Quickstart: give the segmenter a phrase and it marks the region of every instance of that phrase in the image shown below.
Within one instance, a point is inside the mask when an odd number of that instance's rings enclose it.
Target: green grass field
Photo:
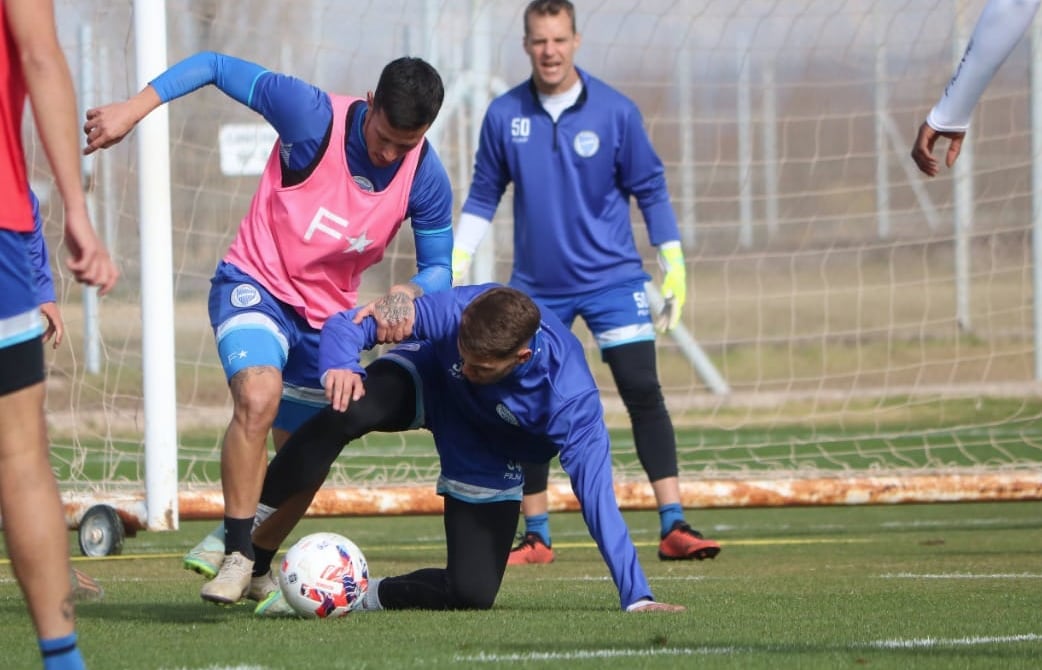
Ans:
[[[693,510],[688,519],[725,547],[717,560],[700,563],[662,563],[655,556],[657,521],[653,512],[626,513],[657,598],[686,605],[687,613],[671,615],[626,614],[619,611],[616,593],[578,514],[560,513],[552,518],[557,561],[551,565],[510,568],[494,609],[484,612],[375,612],[333,621],[255,619],[249,606],[219,608],[198,599],[201,578],[180,568],[180,555],[213,525],[208,522],[185,523],[176,533],[142,533],[127,539],[123,556],[75,561],[104,585],[105,599],[77,606],[81,645],[90,668],[120,669],[473,668],[692,668],[711,664],[716,668],[1037,668],[1042,658],[1042,504],[1022,503]],[[373,575],[395,574],[444,562],[443,534],[439,516],[305,520],[292,537],[320,529],[346,533],[365,550]],[[34,635],[8,564],[0,564],[0,644],[3,668],[39,668]]]

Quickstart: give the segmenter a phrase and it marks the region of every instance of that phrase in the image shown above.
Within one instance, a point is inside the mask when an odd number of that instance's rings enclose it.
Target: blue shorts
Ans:
[[[42,339],[44,328],[36,293],[27,244],[27,233],[0,229],[0,315],[0,395],[5,395],[44,381],[44,363]]]
[[[543,296],[532,293],[531,297],[556,314],[570,329],[576,316],[581,316],[593,335],[600,350],[635,342],[656,340],[650,305],[646,296],[644,279],[637,279],[627,283],[569,296]]]
[[[42,335],[44,330],[35,289],[31,267],[27,249],[26,234],[22,232],[0,229],[0,312],[0,348],[12,346]]]
[[[211,282],[209,313],[222,366],[228,380],[246,367],[269,366],[282,371],[283,393],[274,427],[291,432],[328,404],[320,379],[318,362],[319,330],[315,329],[292,307],[278,300],[255,280],[231,264],[221,262]]]
[[[380,357],[401,365],[412,375],[417,395],[416,401],[417,413],[412,428],[426,427],[432,432],[440,458],[441,472],[437,485],[437,493],[470,503],[485,503],[505,501],[518,501],[522,499],[523,472],[520,463],[495,452],[488,447],[489,440],[495,440],[494,436],[479,434],[463,414],[458,405],[450,400],[452,393],[445,382],[447,373],[437,361],[432,346],[426,343],[409,342],[397,346]]]

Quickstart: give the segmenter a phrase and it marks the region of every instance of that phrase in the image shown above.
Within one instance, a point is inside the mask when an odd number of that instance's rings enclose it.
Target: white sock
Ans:
[[[262,504],[259,502],[255,513],[253,525],[251,529],[251,533],[255,530],[275,512],[277,508]]]
[[[362,610],[382,610],[383,608],[379,598],[379,584],[385,578],[369,578],[367,591],[363,599]]]

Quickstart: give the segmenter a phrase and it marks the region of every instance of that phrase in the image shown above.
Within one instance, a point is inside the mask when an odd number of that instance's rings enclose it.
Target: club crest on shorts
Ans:
[[[581,131],[575,137],[573,141],[573,148],[578,155],[584,158],[589,158],[596,154],[599,149],[600,140],[597,134],[592,131]]]
[[[502,403],[496,405],[496,412],[499,417],[506,422],[514,426],[518,426],[519,422],[515,415]]]
[[[239,308],[249,307],[261,303],[261,294],[256,287],[250,284],[241,284],[232,289],[230,300],[232,305]]]

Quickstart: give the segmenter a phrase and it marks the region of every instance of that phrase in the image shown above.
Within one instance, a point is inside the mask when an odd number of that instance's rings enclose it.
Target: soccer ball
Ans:
[[[368,587],[368,568],[366,559],[360,549],[349,539],[336,533],[322,532],[308,535],[302,538],[288,550],[282,562],[278,578],[283,597],[295,612],[305,618],[335,618],[345,616],[353,610],[360,608]]]

